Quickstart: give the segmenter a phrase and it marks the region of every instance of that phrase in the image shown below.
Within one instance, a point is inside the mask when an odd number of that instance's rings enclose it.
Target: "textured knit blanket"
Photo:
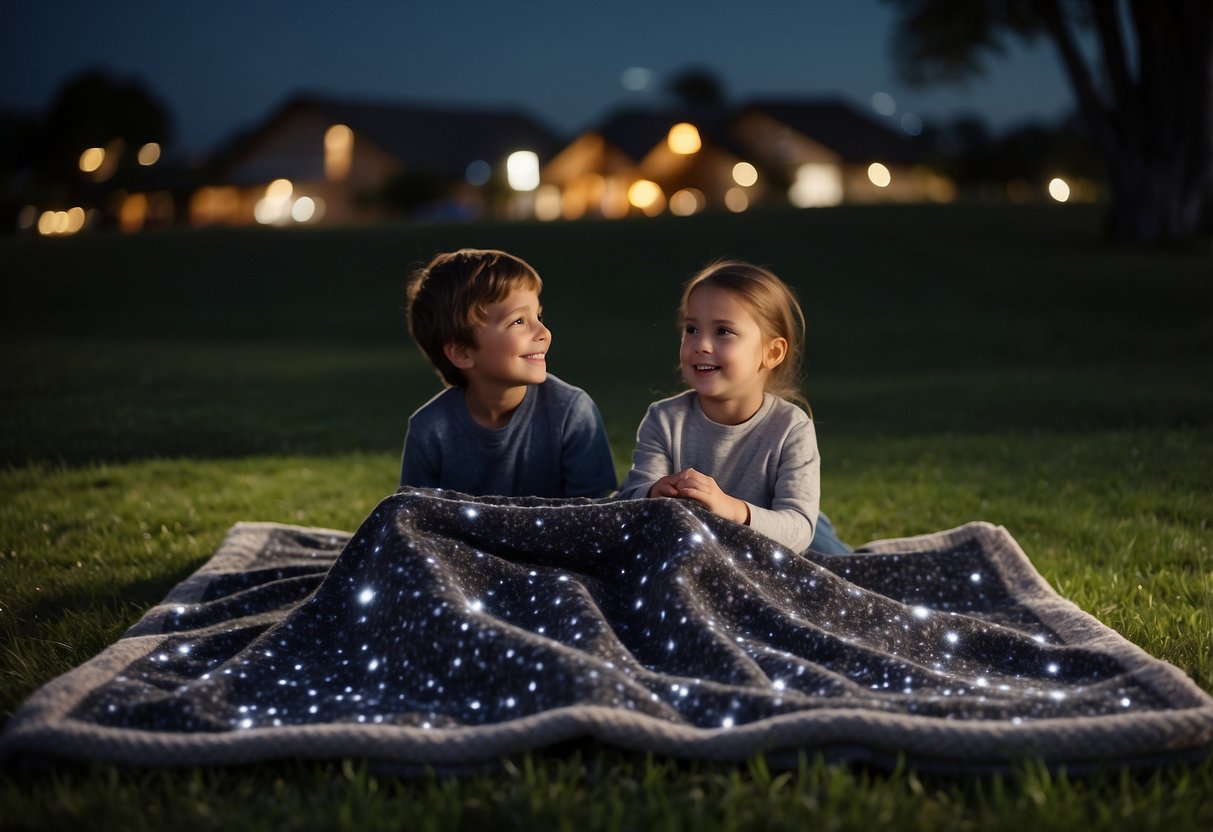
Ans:
[[[358,757],[396,766],[472,767],[570,740],[588,740],[680,757],[736,762],[761,752],[777,762],[805,753],[891,765],[901,756],[922,767],[962,771],[997,768],[1027,757],[1078,767],[1156,762],[1207,753],[1213,745],[1213,701],[1179,670],[1143,652],[1052,591],[1005,529],[982,522],[931,535],[877,542],[848,557],[794,553],[749,530],[678,500],[611,501],[472,498],[450,492],[405,490],[384,500],[354,534],[265,523],[237,523],[215,555],[109,649],[39,690],[13,715],[0,741],[0,758],[61,757],[144,765],[232,764],[279,758]]]

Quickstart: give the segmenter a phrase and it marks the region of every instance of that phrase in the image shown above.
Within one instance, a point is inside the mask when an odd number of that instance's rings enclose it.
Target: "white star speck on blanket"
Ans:
[[[873,543],[854,556],[798,555],[751,531],[678,500],[615,501],[473,498],[451,492],[406,489],[382,502],[355,534],[263,523],[238,523],[213,557],[101,655],[39,689],[11,719],[0,741],[0,757],[62,757],[142,765],[230,764],[289,757],[359,757],[402,766],[477,766],[517,753],[580,738],[673,756],[729,761],[764,752],[777,762],[804,752],[891,765],[900,755],[921,766],[960,771],[1002,767],[1025,756],[1077,767],[1155,762],[1207,753],[1213,745],[1213,700],[1176,668],[1151,657],[1053,592],[1005,530],[982,522],[935,534]]]

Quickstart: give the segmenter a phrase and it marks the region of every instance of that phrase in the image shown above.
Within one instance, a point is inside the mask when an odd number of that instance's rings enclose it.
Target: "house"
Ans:
[[[576,218],[587,214],[614,217],[635,213],[651,215],[667,210],[680,216],[718,207],[739,212],[758,205],[791,204],[802,207],[883,201],[923,201],[949,198],[948,184],[920,164],[920,153],[911,139],[838,100],[771,100],[752,102],[732,112],[715,109],[693,112],[623,110],[580,134],[544,166],[535,205],[540,218]]]
[[[666,210],[683,216],[714,207],[742,210],[763,197],[766,185],[758,182],[743,150],[727,133],[727,114],[719,111],[663,111],[621,110],[581,134],[554,156],[541,172],[542,183],[536,207],[542,206],[544,193],[550,189],[559,203],[559,215],[572,219],[588,214],[615,218],[631,213],[653,215]],[[540,218],[547,218],[541,208]]]
[[[742,108],[731,121],[732,136],[759,165],[788,183],[787,198],[794,206],[805,207],[886,201],[945,201],[951,198],[951,185],[921,164],[922,154],[911,138],[876,121],[842,100],[754,100]]]
[[[462,108],[359,102],[303,95],[289,102],[231,150],[216,165],[208,186],[195,191],[189,205],[192,224],[342,224],[371,221],[402,212],[454,217],[482,215],[486,210],[511,210],[511,192],[507,178],[507,161],[517,152],[523,164],[536,167],[559,147],[559,139],[541,123],[514,109]]]

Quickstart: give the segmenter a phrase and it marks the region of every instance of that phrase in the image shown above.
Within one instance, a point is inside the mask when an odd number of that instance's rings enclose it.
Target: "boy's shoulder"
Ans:
[[[457,420],[461,413],[467,413],[462,388],[451,386],[443,389],[415,410],[409,417],[410,430],[433,430]]]
[[[581,388],[564,381],[552,373],[548,373],[544,382],[531,386],[541,396],[553,402],[568,402],[584,397],[588,398],[588,393]]]

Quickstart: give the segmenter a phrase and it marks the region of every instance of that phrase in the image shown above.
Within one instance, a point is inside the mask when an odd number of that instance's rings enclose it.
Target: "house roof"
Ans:
[[[407,169],[431,171],[453,177],[463,176],[469,162],[480,159],[494,163],[516,150],[534,150],[542,159],[549,158],[561,145],[560,139],[545,126],[516,108],[466,108],[360,101],[305,95],[289,101],[259,130],[247,138],[245,148],[255,143],[257,135],[302,110],[318,111],[334,123],[344,124],[399,160]]]
[[[736,153],[740,152],[735,143],[723,128],[726,113],[715,109],[696,112],[690,111],[624,109],[615,111],[600,124],[592,129],[635,161],[640,161],[657,145],[665,140],[672,126],[681,122],[688,122],[695,125],[703,139]]]
[[[750,101],[740,112],[740,116],[753,111],[761,112],[785,124],[839,154],[845,161],[864,162],[880,160],[909,164],[920,160],[920,153],[912,139],[866,116],[844,101],[827,99],[822,100],[762,99]]]

